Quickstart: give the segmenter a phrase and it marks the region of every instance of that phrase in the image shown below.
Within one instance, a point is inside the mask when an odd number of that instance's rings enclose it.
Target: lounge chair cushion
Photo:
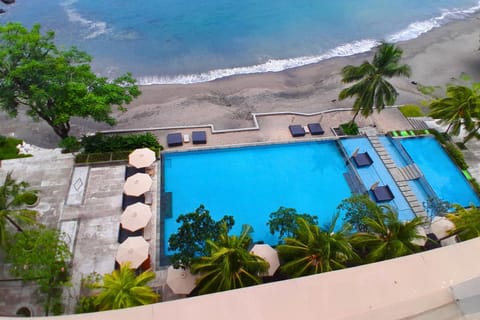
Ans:
[[[193,131],[192,134],[192,140],[193,144],[206,144],[207,141],[206,136],[206,132],[204,131]]]
[[[308,123],[308,128],[311,134],[314,135],[322,135],[324,134],[324,130],[323,129],[319,123],[310,123],[309,125]]]
[[[180,146],[183,144],[183,138],[181,134],[182,133],[171,133],[167,135],[167,144],[169,147]]]
[[[144,173],[146,172],[146,168],[138,168],[131,166],[126,166],[125,175],[125,180],[129,177],[137,173]]]
[[[363,152],[365,153],[359,153],[356,155],[352,157],[357,167],[361,167],[370,166],[373,162],[373,161],[369,155],[368,152]]]
[[[144,232],[144,230],[143,228],[132,232],[133,231],[128,230],[123,228],[121,224],[120,225],[118,236],[118,241],[119,243],[123,243],[128,237],[139,236],[143,236]]]
[[[305,132],[304,128],[300,125],[290,125],[289,128],[290,131],[292,136],[295,137],[301,137],[305,136]]]
[[[373,190],[372,191],[375,198],[376,202],[382,202],[389,201],[395,198],[391,190],[388,185],[384,185],[386,186],[378,186]]]
[[[123,194],[122,204],[122,208],[124,211],[126,207],[130,205],[138,202],[145,203],[145,195],[141,194],[143,195],[136,197]]]

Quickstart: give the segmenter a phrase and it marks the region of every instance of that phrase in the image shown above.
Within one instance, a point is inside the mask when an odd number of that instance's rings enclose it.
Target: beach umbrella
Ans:
[[[273,276],[280,265],[280,263],[277,251],[269,245],[265,244],[255,244],[250,251],[250,253],[260,257],[262,258],[269,263],[269,268],[267,272],[268,277],[269,276]]]
[[[445,217],[441,217],[438,216],[434,217],[430,226],[432,234],[433,232],[437,238],[440,239],[444,238],[449,236],[449,235],[448,231],[454,229],[455,225],[448,219]]]
[[[116,256],[116,260],[119,264],[123,264],[129,262],[132,268],[136,269],[148,258],[149,252],[149,244],[143,237],[139,236],[133,237],[128,237],[124,242],[119,245]]]
[[[138,202],[131,205],[127,206],[125,210],[122,214],[120,218],[121,223],[123,228],[133,232],[140,229],[145,228],[152,216],[151,210],[149,206],[140,202]]]
[[[124,189],[124,193],[127,195],[135,196],[139,196],[150,190],[150,188],[152,184],[152,180],[148,174],[142,173],[137,173],[127,178],[125,182]]]
[[[170,266],[167,271],[167,276],[166,283],[175,294],[183,294],[187,295],[195,288],[196,284],[196,278],[198,277],[190,273],[189,269],[185,269],[181,268],[176,269],[172,266]]]
[[[421,226],[417,226],[416,229],[418,235],[424,237],[422,238],[416,238],[410,242],[419,246],[424,246],[427,240],[427,235],[425,229]]]
[[[148,148],[141,148],[135,150],[131,153],[129,155],[129,164],[137,168],[144,168],[150,166],[155,160],[156,159],[154,151]]]

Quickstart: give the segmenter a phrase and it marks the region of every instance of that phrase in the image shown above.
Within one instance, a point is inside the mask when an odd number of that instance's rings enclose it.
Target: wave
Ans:
[[[69,20],[74,23],[79,23],[82,25],[87,27],[89,33],[85,37],[85,39],[93,39],[101,35],[109,33],[111,30],[107,27],[107,23],[102,21],[94,21],[87,19],[80,15],[73,6],[79,0],[68,0],[64,2],[63,1],[62,5],[65,9]]]
[[[365,39],[341,45],[322,54],[317,56],[306,56],[297,58],[269,60],[264,63],[250,66],[211,70],[203,73],[172,76],[143,76],[137,78],[138,84],[142,85],[165,84],[188,84],[206,82],[225,77],[236,75],[270,72],[277,72],[292,68],[313,64],[331,58],[345,56],[349,56],[361,53],[367,52],[379,45],[381,41],[372,39]],[[396,33],[387,36],[384,40],[388,42],[394,43],[413,39],[433,29],[455,20],[461,20],[467,18],[476,12],[480,10],[480,0],[477,5],[467,9],[460,9],[446,10],[439,16],[423,21],[419,21],[412,23],[406,28]]]

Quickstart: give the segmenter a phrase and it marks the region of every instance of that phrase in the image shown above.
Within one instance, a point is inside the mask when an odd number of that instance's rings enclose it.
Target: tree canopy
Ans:
[[[368,195],[360,194],[355,194],[350,197],[342,201],[337,208],[337,213],[344,213],[344,221],[350,224],[355,231],[368,232],[368,226],[363,222],[364,218],[373,216],[378,213],[382,210]]]
[[[95,75],[92,71],[90,65],[92,59],[87,53],[80,51],[75,46],[63,51],[54,44],[54,31],[49,31],[42,35],[40,31],[40,25],[36,24],[29,30],[19,23],[8,23],[0,27],[0,108],[13,117],[17,115],[20,107],[25,106],[27,115],[36,120],[43,119],[53,128],[54,132],[62,138],[67,138],[70,128],[70,121],[72,117],[90,118],[96,121],[114,125],[116,120],[112,117],[112,106],[116,105],[118,109],[124,111],[124,105],[129,103],[141,93],[129,73],[112,80]]]
[[[447,214],[447,218],[453,222],[455,226],[455,228],[449,232],[452,234],[456,234],[462,241],[464,241],[475,238],[480,236],[480,209],[476,207],[472,204],[471,208],[465,208],[459,205],[454,205],[455,211],[457,212],[453,213]]]
[[[290,208],[280,207],[276,212],[272,212],[269,216],[269,221],[266,223],[269,227],[271,235],[278,233],[281,240],[285,237],[291,237],[298,226],[297,223],[297,219],[301,218],[311,224],[318,224],[318,217],[307,214],[303,214],[297,213],[296,209]]]
[[[221,220],[217,221],[213,220],[208,210],[206,210],[204,205],[200,205],[194,212],[180,215],[177,219],[176,222],[181,224],[176,233],[172,234],[169,239],[169,250],[175,251],[171,258],[172,263],[175,268],[184,267],[189,267],[196,257],[204,256],[208,254],[206,247],[206,240],[217,240],[222,230],[224,224],[228,232],[234,224],[234,220],[232,216],[224,216]]]

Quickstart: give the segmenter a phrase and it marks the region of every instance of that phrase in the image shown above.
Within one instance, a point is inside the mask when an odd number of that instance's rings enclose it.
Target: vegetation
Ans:
[[[421,106],[413,105],[404,105],[400,107],[399,108],[400,112],[406,117],[420,117],[424,116],[424,115],[420,107]]]
[[[456,146],[456,144],[449,142],[448,141],[445,145],[445,149],[452,159],[457,165],[459,167],[463,170],[468,169],[468,165],[465,160],[463,154],[460,149]]]
[[[297,213],[296,209],[290,208],[280,207],[276,212],[272,212],[269,216],[269,220],[266,224],[269,226],[270,232],[273,236],[276,232],[281,240],[285,237],[291,237],[294,233],[297,228],[298,228],[297,221],[298,218],[302,218],[311,224],[318,224],[318,217],[307,214],[301,214]]]
[[[290,276],[295,277],[314,274],[339,269],[345,268],[348,261],[354,259],[356,255],[346,236],[348,228],[344,226],[341,230],[334,232],[335,225],[338,218],[338,214],[333,217],[332,222],[327,230],[322,230],[318,225],[312,224],[301,218],[297,220],[298,227],[295,231],[293,237],[284,239],[284,244],[278,245],[277,250],[284,263],[281,267],[282,272]]]
[[[19,154],[19,149],[18,151],[17,145],[22,144],[22,140],[9,137],[0,136],[0,160],[5,160],[18,158],[29,157],[32,155]]]
[[[392,44],[382,43],[378,48],[374,56],[372,63],[365,61],[359,66],[348,65],[342,69],[342,82],[347,83],[357,82],[355,84],[342,90],[339,95],[339,99],[343,100],[347,98],[356,97],[353,106],[354,116],[351,122],[353,124],[357,115],[360,113],[364,116],[367,117],[373,113],[375,107],[379,113],[386,105],[392,105],[395,103],[398,93],[392,85],[384,78],[391,78],[397,76],[410,76],[411,71],[409,66],[404,64],[400,66],[399,62],[404,51]]]
[[[102,282],[93,284],[93,287],[101,290],[99,294],[94,297],[93,302],[95,309],[99,311],[119,309],[150,304],[160,301],[160,297],[147,284],[156,277],[154,271],[146,271],[137,275],[129,264],[122,264],[119,270],[115,270],[110,274],[104,274]],[[91,303],[87,298],[84,302]]]
[[[353,194],[352,196],[342,201],[337,208],[337,212],[339,215],[343,213],[345,222],[351,225],[354,231],[365,232],[369,232],[368,225],[364,223],[364,219],[368,217],[372,217],[381,212],[382,209],[367,195],[363,194]]]
[[[36,221],[37,212],[32,210],[25,209],[25,205],[28,201],[28,194],[35,194],[36,191],[28,190],[28,183],[22,182],[17,183],[15,179],[11,178],[13,173],[9,172],[4,181],[3,185],[0,186],[0,248],[6,248],[7,244],[7,237],[8,233],[7,222],[16,228],[17,231],[23,231],[23,227],[29,225],[33,225]]]
[[[39,225],[37,228],[28,229],[16,234],[13,239],[6,252],[6,261],[11,264],[10,272],[14,276],[20,277],[24,281],[34,281],[39,287],[39,297],[44,306],[45,315],[54,314],[60,314],[63,312],[61,295],[62,295],[62,288],[67,285],[69,280],[68,273],[68,262],[71,257],[68,245],[63,240],[64,236],[57,230],[47,228]]]
[[[456,212],[451,214],[447,214],[447,218],[454,223],[455,227],[450,233],[456,235],[463,241],[475,238],[480,236],[480,209],[473,205],[469,208],[464,208],[458,205],[455,205]]]
[[[62,152],[66,153],[70,152],[74,152],[79,151],[81,147],[81,143],[76,137],[70,136],[61,140],[59,144],[59,147],[63,149]]]
[[[348,122],[350,123],[345,123],[340,125],[340,127],[345,135],[356,135],[359,133],[358,126],[355,122]]]
[[[251,227],[247,225],[243,225],[243,230],[239,236],[229,236],[226,225],[223,229],[216,241],[207,240],[207,250],[208,254],[195,261],[191,267],[191,272],[200,275],[197,281],[197,286],[199,294],[205,294],[229,290],[253,285],[261,283],[260,275],[267,271],[269,266],[267,262],[261,258],[249,252],[248,249],[252,241],[250,235]]]
[[[18,109],[23,106],[27,106],[27,114],[35,120],[42,119],[48,123],[59,137],[66,138],[69,134],[71,117],[77,117],[88,118],[111,125],[115,125],[115,120],[112,116],[112,106],[117,106],[119,110],[124,111],[124,105],[129,103],[141,93],[129,73],[112,80],[95,75],[91,70],[90,63],[92,59],[88,54],[73,47],[67,50],[63,50],[57,47],[54,42],[54,31],[48,31],[44,36],[40,32],[40,25],[35,24],[30,31],[19,23],[8,23],[0,27],[0,97],[0,108],[14,118],[18,113]]]
[[[155,151],[163,150],[157,139],[152,133],[139,134],[119,135],[105,135],[98,133],[92,136],[85,136],[82,138],[81,145],[86,153],[112,152],[121,151],[132,151],[138,148],[149,148]]]
[[[395,258],[414,253],[419,251],[420,247],[412,243],[413,240],[423,238],[417,231],[417,227],[421,226],[424,222],[422,218],[416,217],[410,221],[406,222],[399,220],[397,213],[390,207],[384,205],[384,211],[363,219],[363,223],[367,226],[369,232],[360,232],[353,235],[351,241],[354,246],[366,262],[375,262]]]
[[[170,259],[175,268],[184,267],[189,267],[196,258],[208,255],[210,250],[207,246],[207,240],[211,240],[215,241],[219,239],[223,232],[228,232],[234,224],[234,220],[232,216],[224,216],[220,221],[214,221],[211,217],[209,211],[205,209],[204,205],[200,205],[194,212],[180,215],[177,219],[176,222],[181,224],[176,233],[172,234],[169,239],[169,250],[175,252]],[[226,231],[222,230],[226,227]]]

